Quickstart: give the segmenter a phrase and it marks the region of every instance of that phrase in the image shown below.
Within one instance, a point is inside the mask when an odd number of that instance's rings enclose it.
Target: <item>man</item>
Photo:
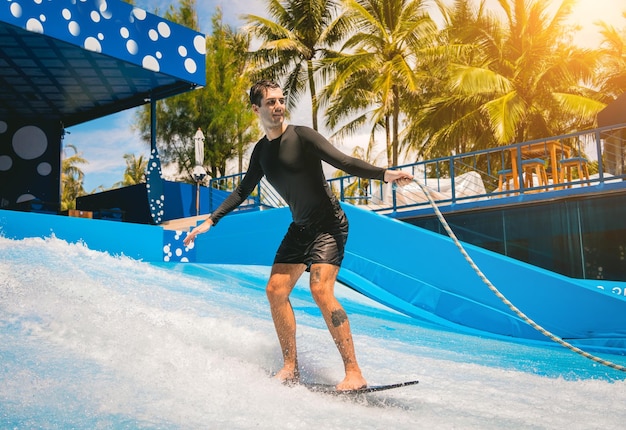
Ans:
[[[312,295],[322,314],[344,363],[345,377],[337,386],[337,390],[349,390],[361,388],[367,385],[357,362],[348,317],[334,295],[334,286],[343,255],[348,232],[348,223],[344,212],[326,182],[321,164],[322,160],[352,175],[406,185],[414,178],[406,172],[383,169],[344,154],[336,149],[317,132],[307,127],[285,124],[285,99],[282,89],[274,82],[264,80],[254,84],[250,91],[250,102],[266,134],[256,145],[251,156],[247,173],[237,188],[203,223],[193,229],[184,240],[185,246],[193,242],[198,234],[206,232],[224,216],[242,203],[264,176],[289,205],[293,220],[276,254],[266,289],[272,316],[284,359],[283,367],[274,377],[286,382],[298,381],[299,375],[296,347],[296,321],[289,297],[297,281],[305,270],[310,271],[310,288]]]

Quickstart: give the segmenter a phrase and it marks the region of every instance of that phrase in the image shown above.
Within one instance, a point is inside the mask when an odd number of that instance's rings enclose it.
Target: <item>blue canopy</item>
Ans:
[[[156,100],[205,85],[205,35],[164,19],[119,0],[46,1],[15,0],[0,2],[0,118],[7,118],[60,120],[66,127],[146,103],[147,98]]]

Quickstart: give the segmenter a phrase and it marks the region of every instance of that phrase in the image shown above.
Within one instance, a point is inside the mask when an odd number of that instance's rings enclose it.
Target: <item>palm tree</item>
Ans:
[[[601,21],[600,25],[603,38],[601,49],[602,58],[598,76],[602,94],[606,95],[606,102],[609,103],[623,93],[626,89],[626,27],[620,30]],[[603,167],[609,173],[616,175],[622,174],[624,170],[624,142],[626,135],[623,131],[617,130],[604,133],[603,137],[605,141],[603,157]],[[626,19],[626,12],[622,12],[622,16]]]
[[[226,174],[226,161],[236,155],[238,159],[239,172],[243,171],[243,155],[250,143],[259,138],[260,134],[255,115],[250,109],[247,92],[251,84],[251,63],[246,54],[250,48],[251,38],[249,34],[234,31],[231,27],[223,23],[221,10],[217,10],[212,19],[212,33],[207,39],[207,85],[202,91],[198,105],[199,116],[198,120],[206,133],[205,148],[205,160],[209,163],[212,176],[216,177],[219,173]]]
[[[75,209],[76,205],[76,198],[86,194],[86,193],[83,187],[84,173],[77,165],[89,163],[88,161],[81,156],[74,145],[68,144],[65,148],[71,148],[75,153],[67,158],[64,149],[64,157],[61,164],[61,184],[62,188],[61,197],[61,210]]]
[[[146,182],[145,172],[147,168],[148,162],[143,156],[143,155],[138,158],[133,154],[124,154],[124,158],[126,162],[126,168],[123,176],[123,180],[114,184],[112,188],[130,186]]]
[[[484,105],[500,143],[506,143],[562,134],[591,126],[597,113],[604,106],[591,96],[598,96],[583,84],[592,82],[598,58],[597,53],[575,47],[571,42],[570,29],[563,24],[571,13],[577,0],[564,0],[550,19],[548,9],[551,5],[548,0],[499,0],[501,7],[505,10],[507,18],[506,26],[507,30],[504,49],[495,51],[506,55],[496,71],[511,83],[510,90]]]
[[[361,205],[365,205],[369,204],[370,184],[371,180],[355,177],[351,177],[352,182],[343,186],[343,195],[339,197],[343,200],[346,198],[359,198],[352,204]],[[372,157],[372,151],[373,147],[371,145],[365,150],[357,145],[353,150],[351,156],[355,158],[370,162],[376,163],[377,157]],[[340,170],[336,170],[331,177],[336,178],[340,178],[346,176],[350,176],[345,172]],[[338,194],[338,190],[333,189],[334,192]]]
[[[467,94],[458,91],[458,85],[453,80],[452,70],[460,64],[483,66],[486,61],[479,42],[482,32],[492,33],[494,25],[498,30],[498,24],[486,12],[484,0],[475,9],[474,0],[456,0],[452,8],[441,1],[436,1],[440,12],[444,19],[444,27],[438,37],[438,49],[426,64],[420,64],[430,73],[422,83],[424,89],[417,100],[411,95],[405,99],[409,120],[405,138],[421,157],[439,157],[454,153],[462,153],[468,150],[493,145],[493,139],[490,133],[483,132],[489,129],[489,125],[475,105],[476,101]]]
[[[250,108],[247,93],[251,83],[252,64],[246,58],[246,56],[240,54],[248,51],[251,43],[251,39],[249,35],[242,33],[236,33],[232,35],[229,43],[237,61],[234,62],[236,77],[231,98],[231,104],[237,107],[232,112],[235,145],[238,162],[238,172],[240,173],[244,171],[243,161],[245,152],[252,142],[260,136],[261,132],[254,112]]]
[[[468,0],[456,0],[454,12],[446,11],[443,16],[447,18],[445,32],[449,44],[463,44],[463,49],[457,49],[457,55],[446,60],[446,72],[439,77],[439,95],[433,93],[430,102],[414,118],[412,134],[422,138],[415,141],[426,155],[456,149],[459,142],[463,142],[466,149],[476,149],[562,134],[592,126],[596,114],[603,106],[598,94],[591,86],[598,57],[597,52],[580,49],[572,45],[569,29],[564,24],[576,0],[564,0],[551,14],[548,0],[497,0],[505,16],[503,23],[485,12],[483,2],[477,12],[471,12]]]
[[[426,1],[418,0],[346,0],[345,19],[354,33],[342,46],[343,55],[333,58],[329,62],[336,70],[336,77],[327,87],[324,93],[330,107],[327,112],[327,125],[332,129],[348,116],[353,118],[339,130],[338,134],[350,134],[364,124],[373,124],[371,136],[379,129],[385,130],[389,165],[397,165],[402,111],[402,99],[409,94],[416,94],[421,91],[420,74],[415,67],[420,63],[419,53],[431,47],[436,33],[436,25],[427,13]]]
[[[157,129],[159,152],[163,163],[175,163],[182,179],[193,184],[194,150],[193,137],[200,126],[206,137],[203,164],[213,177],[225,175],[227,160],[244,152],[247,145],[259,136],[254,127],[257,119],[250,110],[245,94],[250,85],[249,62],[246,56],[249,49],[250,36],[235,31],[222,22],[222,11],[218,8],[212,18],[212,34],[207,36],[207,50],[206,59],[207,83],[203,88],[160,100],[156,103]],[[178,12],[171,8],[166,17],[191,28],[197,28],[197,20],[195,12],[195,0],[183,0]],[[151,122],[150,107],[146,106],[138,112],[136,127],[140,132],[143,140],[150,141]]]
[[[292,110],[308,88],[311,95],[312,117],[312,127],[318,130],[318,111],[319,107],[316,80],[317,62],[332,54],[330,48],[342,39],[346,33],[346,24],[339,12],[340,0],[268,0],[268,11],[273,20],[253,15],[246,15],[248,30],[262,41],[261,46],[251,54],[259,66],[258,77],[272,79],[282,83],[288,98],[288,108]]]
[[[613,99],[626,91],[626,27],[620,30],[601,21],[600,25],[603,38],[601,46],[602,61],[599,75],[602,87],[602,93]],[[621,14],[626,20],[626,10]]]

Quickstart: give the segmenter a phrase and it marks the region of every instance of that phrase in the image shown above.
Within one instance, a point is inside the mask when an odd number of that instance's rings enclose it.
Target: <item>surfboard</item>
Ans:
[[[389,390],[419,384],[418,380],[412,380],[398,383],[378,385],[372,385],[353,390],[337,390],[335,385],[330,384],[312,383],[307,383],[301,382],[299,383],[311,391],[335,395],[347,395],[376,392]]]

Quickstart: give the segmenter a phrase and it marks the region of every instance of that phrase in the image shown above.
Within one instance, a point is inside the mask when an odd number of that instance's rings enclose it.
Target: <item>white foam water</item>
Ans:
[[[310,392],[301,387],[285,387],[267,376],[280,367],[280,354],[263,289],[269,269],[265,267],[180,264],[151,264],[91,250],[53,238],[16,240],[0,238],[0,428],[155,429],[227,428],[232,429],[422,429],[556,429],[621,428],[626,420],[626,389],[623,374],[598,365],[559,347],[538,347],[461,335],[427,327],[377,304],[338,284],[337,293],[350,316],[359,362],[369,382],[375,384],[420,379],[420,385],[385,392],[349,397],[336,397]],[[298,319],[299,358],[304,379],[332,384],[343,378],[340,358],[307,289],[306,275],[295,289],[292,300]]]

